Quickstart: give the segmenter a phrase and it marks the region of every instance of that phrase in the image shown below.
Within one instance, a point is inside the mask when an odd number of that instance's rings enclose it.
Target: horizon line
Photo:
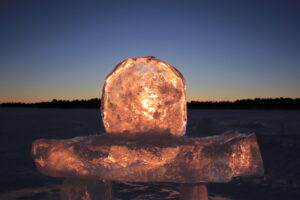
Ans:
[[[300,97],[264,97],[254,97],[250,98],[243,98],[232,100],[198,100],[194,99],[185,101],[188,103],[193,102],[232,102],[244,100],[248,100],[263,99],[294,99],[292,100],[300,99]],[[28,102],[17,101],[13,101],[7,102],[9,101],[4,102],[0,102],[0,104],[18,103],[25,104],[32,104],[41,103],[57,101],[71,101],[69,102],[76,101],[87,101],[95,99],[100,100],[101,100],[101,98],[95,97],[94,98],[82,99],[58,99],[54,98],[51,100],[42,101]]]

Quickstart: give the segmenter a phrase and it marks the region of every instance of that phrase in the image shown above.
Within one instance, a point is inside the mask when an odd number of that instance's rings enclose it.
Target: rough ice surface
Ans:
[[[153,57],[142,57],[138,58],[131,58],[124,61],[117,66],[112,73],[107,76],[103,90],[102,97],[102,115],[103,123],[105,127],[106,133],[142,133],[155,131],[156,132],[168,132],[175,135],[183,135],[185,131],[187,119],[186,108],[185,83],[184,79],[180,72],[167,63]]]
[[[38,169],[42,173],[50,176],[89,179],[99,179],[130,182],[167,182],[188,183],[211,182],[229,182],[234,176],[263,175],[263,165],[255,134],[246,135],[235,132],[228,132],[222,135],[199,138],[190,138],[183,136],[180,137],[169,134],[154,133],[150,134],[139,134],[132,136],[132,134],[109,134],[93,136],[79,137],[67,140],[56,140],[42,139],[34,142],[32,148],[32,153]]]

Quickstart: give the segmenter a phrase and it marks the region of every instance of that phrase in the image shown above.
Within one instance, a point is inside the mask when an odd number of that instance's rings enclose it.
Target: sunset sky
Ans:
[[[225,1],[151,0],[94,1],[30,0],[0,0],[0,102],[29,102],[50,101],[54,99],[86,99],[100,97],[105,77],[118,63],[127,58],[132,57],[154,56],[169,63],[178,69],[186,79],[188,100],[233,100],[245,98],[266,97],[300,97],[300,1]]]

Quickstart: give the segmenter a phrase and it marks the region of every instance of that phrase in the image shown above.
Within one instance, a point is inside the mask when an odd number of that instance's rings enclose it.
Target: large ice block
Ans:
[[[153,57],[141,57],[139,58],[130,58],[125,60],[116,67],[113,72],[108,75],[105,81],[102,94],[102,115],[103,123],[105,127],[106,133],[142,133],[154,131],[161,132],[168,132],[175,135],[183,135],[185,131],[187,119],[186,114],[186,107],[185,84],[184,79],[180,72],[167,63]]]
[[[34,142],[32,148],[32,153],[38,169],[43,174],[56,177],[65,177],[89,179],[100,179],[131,182],[166,182],[189,183],[214,182],[228,182],[235,176],[258,175],[263,175],[263,165],[255,134],[246,135],[235,132],[228,132],[221,135],[199,138],[190,138],[183,136],[180,137],[169,134],[159,133],[129,135],[125,134],[115,134],[95,135],[75,138],[67,140],[63,140],[41,139]]]

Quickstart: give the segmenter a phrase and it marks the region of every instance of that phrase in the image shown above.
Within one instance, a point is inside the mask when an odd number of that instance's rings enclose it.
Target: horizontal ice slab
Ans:
[[[263,175],[263,165],[255,134],[246,135],[234,132],[227,132],[221,135],[201,138],[180,137],[167,134],[140,134],[132,136],[124,134],[111,134],[80,137],[67,140],[61,140],[41,139],[34,142],[32,148],[32,153],[37,167],[40,172],[49,176],[60,177],[88,178],[132,182],[169,182],[188,183],[211,182],[228,182],[235,176],[258,175]]]

